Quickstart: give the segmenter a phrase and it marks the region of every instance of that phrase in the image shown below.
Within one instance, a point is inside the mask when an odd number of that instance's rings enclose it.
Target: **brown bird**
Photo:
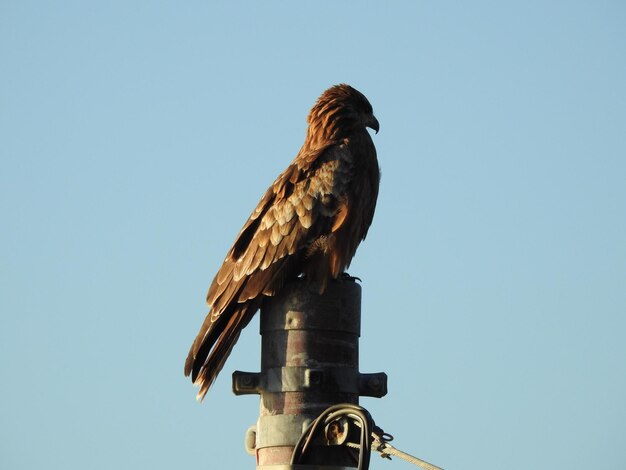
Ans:
[[[275,295],[286,282],[302,275],[322,293],[330,280],[342,275],[349,265],[359,244],[365,237],[373,218],[378,193],[380,174],[375,147],[366,127],[379,131],[379,124],[366,97],[348,84],[340,84],[326,90],[310,111],[307,120],[309,124],[304,144],[293,161],[268,189],[242,229],[209,288],[207,299],[210,310],[188,354],[184,370],[186,376],[191,375],[193,383],[200,387],[198,399],[203,399],[225,362],[241,332],[261,305],[265,297]]]

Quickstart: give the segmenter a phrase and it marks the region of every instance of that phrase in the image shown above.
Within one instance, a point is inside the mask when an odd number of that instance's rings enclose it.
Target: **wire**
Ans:
[[[291,465],[301,463],[311,443],[318,434],[325,429],[327,425],[341,418],[345,418],[354,422],[361,430],[360,434],[358,466],[358,470],[368,470],[370,461],[371,443],[371,432],[374,427],[373,419],[367,410],[357,405],[349,404],[341,404],[331,406],[321,413],[307,428],[302,434],[293,451],[291,461]]]
[[[378,435],[374,432],[372,436],[374,439],[374,445],[373,450],[377,451],[381,453],[381,457],[390,459],[389,455],[394,455],[426,470],[444,470],[428,462],[411,455],[396,448],[389,443],[390,439],[386,439],[385,435]]]
[[[346,447],[358,449],[359,453],[358,464],[358,470],[369,470],[370,454],[374,450],[380,453],[381,457],[389,459],[394,455],[426,470],[444,470],[432,464],[393,447],[389,442],[393,440],[393,436],[384,432],[381,428],[376,426],[370,414],[365,408],[352,404],[341,404],[331,406],[325,410],[313,421],[309,425],[300,437],[293,450],[291,461],[291,465],[302,463],[312,443],[326,428],[329,424],[342,418],[347,419],[361,429],[359,443],[345,442]]]

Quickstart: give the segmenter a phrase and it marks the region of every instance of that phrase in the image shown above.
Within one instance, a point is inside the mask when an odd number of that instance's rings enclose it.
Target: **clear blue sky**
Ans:
[[[186,352],[206,312],[203,296],[235,235],[265,189],[294,156],[303,141],[306,114],[318,95],[331,84],[349,82],[368,96],[382,127],[375,139],[383,175],[375,221],[350,270],[363,279],[362,372],[387,371],[390,393],[383,399],[363,399],[379,425],[396,436],[397,446],[448,469],[626,468],[626,5],[618,1],[474,1],[324,2],[40,2],[4,0],[0,5],[0,276],[0,467],[4,469],[168,469],[255,468],[242,446],[245,430],[258,415],[258,398],[231,395],[230,371],[259,369],[258,323],[251,324],[203,405],[194,401],[195,390],[181,373]],[[402,461],[387,462],[375,457],[372,469],[413,469]]]

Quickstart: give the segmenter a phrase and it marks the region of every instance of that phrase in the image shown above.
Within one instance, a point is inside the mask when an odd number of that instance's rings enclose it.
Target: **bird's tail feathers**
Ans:
[[[201,388],[196,396],[199,401],[203,400],[210,387],[223,367],[242,330],[249,322],[257,309],[249,302],[235,304],[221,315],[213,322],[211,313],[208,314],[197,337],[190,351],[185,364],[185,375],[192,375],[193,384]]]

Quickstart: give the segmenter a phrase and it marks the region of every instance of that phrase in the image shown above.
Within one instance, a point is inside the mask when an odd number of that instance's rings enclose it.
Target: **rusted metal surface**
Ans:
[[[262,337],[261,373],[237,372],[233,373],[233,391],[237,394],[261,394],[260,416],[254,431],[257,469],[272,465],[289,465],[293,447],[310,422],[331,405],[341,403],[358,404],[359,395],[382,396],[386,393],[386,374],[359,374],[358,369],[358,341],[360,333],[360,312],[361,288],[355,281],[341,280],[330,283],[325,293],[320,295],[303,282],[299,280],[286,286],[279,295],[268,300],[261,310],[260,330]],[[339,423],[328,431],[326,442],[314,443],[307,465],[327,465],[319,468],[355,468],[356,464],[353,450],[340,445],[345,439],[345,430]]]
[[[330,465],[266,465],[268,466],[262,465],[264,466],[257,466],[257,470],[350,470],[355,467],[349,467]]]

